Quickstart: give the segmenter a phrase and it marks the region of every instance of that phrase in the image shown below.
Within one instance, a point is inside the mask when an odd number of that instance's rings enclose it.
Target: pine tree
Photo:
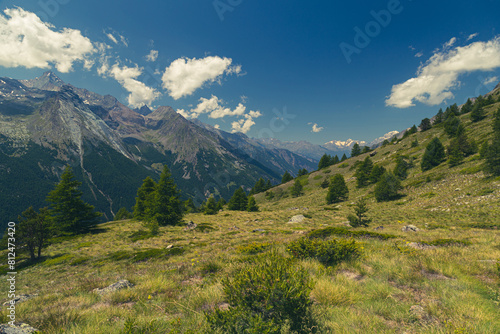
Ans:
[[[356,228],[357,227],[363,226],[367,227],[368,225],[371,221],[371,219],[367,218],[366,213],[369,209],[367,205],[366,201],[363,197],[356,202],[354,209],[355,213],[356,214],[349,214],[347,218],[348,218],[349,221],[351,226]]]
[[[348,159],[345,153],[344,153],[340,161],[341,162],[342,162]]]
[[[40,209],[37,213],[31,205],[27,210],[22,213],[18,218],[18,222],[16,232],[16,247],[19,249],[25,249],[30,256],[30,260],[33,261],[37,258],[40,258],[43,247],[47,246],[47,242],[53,233],[47,208]]]
[[[318,164],[318,170],[320,170],[329,166],[330,166],[330,162],[331,158],[329,155],[325,154],[321,157],[321,158]]]
[[[486,159],[488,155],[489,148],[489,144],[487,140],[485,141],[484,141],[479,152],[480,158],[482,159]]]
[[[293,178],[287,170],[283,175],[281,182],[283,184],[288,182],[292,180],[293,180]]]
[[[99,218],[102,214],[94,211],[94,206],[86,203],[81,199],[82,192],[77,189],[82,183],[76,180],[71,167],[67,166],[61,176],[61,180],[51,192],[47,195],[47,200],[50,204],[49,213],[58,231],[64,233],[85,233],[99,223]]]
[[[377,202],[388,201],[399,198],[398,191],[402,188],[400,181],[394,174],[390,172],[386,172],[381,178],[375,187],[374,192]]]
[[[260,193],[266,190],[266,188],[265,190],[266,184],[263,178],[259,178],[259,179],[255,184],[253,188],[251,189],[250,193],[251,195]]]
[[[207,200],[204,211],[205,216],[206,215],[214,215],[218,213],[217,204],[213,196],[210,196]]]
[[[386,169],[382,166],[378,165],[374,165],[370,174],[369,179],[371,183],[375,183],[378,182],[381,177],[386,171]]]
[[[353,157],[357,156],[361,154],[361,149],[358,143],[356,142],[353,146],[351,150],[351,157]]]
[[[300,181],[297,179],[296,181],[295,179],[294,185],[291,187],[290,192],[293,198],[294,197],[298,197],[302,195],[303,195],[303,187]]]
[[[325,178],[320,185],[321,188],[325,189],[329,187],[330,183],[328,179],[329,178]]]
[[[338,156],[336,154],[332,159],[332,165],[338,164],[340,161]]]
[[[493,137],[492,144],[488,146],[488,151],[486,157],[486,171],[496,176],[500,174],[500,108],[494,113],[493,130]]]
[[[410,166],[403,156],[399,155],[397,155],[396,160],[396,165],[394,169],[394,174],[398,179],[403,180],[407,178],[408,174],[408,170]]]
[[[373,167],[373,163],[369,157],[366,157],[364,161],[358,166],[356,171],[354,175],[357,179],[357,187],[359,188],[367,186],[369,183],[370,177]]]
[[[221,199],[220,197],[217,203],[217,211],[222,210],[223,208],[227,203],[225,199],[221,197]]]
[[[152,207],[157,186],[156,182],[149,176],[143,180],[143,183],[137,192],[136,203],[134,207],[133,214],[134,219],[141,220],[150,220],[152,217]]]
[[[414,148],[419,146],[419,143],[417,138],[415,138],[415,140],[411,143],[411,147]]]
[[[439,165],[444,160],[445,156],[445,152],[444,147],[439,139],[440,138],[435,137],[427,146],[421,162],[421,166],[422,172],[433,168],[434,167]]]
[[[259,211],[259,209],[256,203],[256,201],[254,197],[253,196],[249,196],[248,198],[248,202],[246,210],[249,212],[255,212]]]
[[[330,183],[328,191],[326,198],[327,204],[330,204],[339,202],[344,201],[348,199],[349,191],[344,179],[344,178],[341,174],[337,174],[333,176],[333,177]]]
[[[265,187],[265,191],[266,191],[272,188],[272,185],[270,180],[268,179],[266,182]]]
[[[115,213],[114,220],[116,221],[120,220],[129,219],[133,218],[132,212],[131,214],[125,207],[121,207],[123,208],[120,208],[116,214]]]
[[[448,117],[444,124],[445,133],[450,137],[452,137],[456,136],[459,127],[461,123],[459,118],[453,114],[449,117]]]
[[[160,226],[175,225],[179,224],[181,222],[183,215],[183,208],[180,199],[180,193],[175,184],[169,169],[165,164],[158,183],[153,202],[153,219],[157,221]]]
[[[386,138],[382,143],[382,145],[383,147],[390,144],[390,143]]]
[[[304,169],[299,169],[297,176],[298,177],[303,176],[308,174],[308,173],[307,169],[303,168]]]
[[[486,99],[485,102],[485,106],[490,105],[495,103],[495,99],[494,99],[493,95],[490,94]]]
[[[228,210],[239,211],[246,211],[247,205],[248,205],[248,201],[247,196],[244,190],[240,187],[238,187],[233,194],[232,198],[229,200],[228,205]]]
[[[444,119],[444,114],[442,109],[440,109],[436,115],[435,117],[434,124],[436,125],[442,123]]]
[[[466,103],[462,106],[461,110],[461,114],[466,114],[472,111],[473,105],[472,101],[469,98]]]
[[[423,132],[428,130],[432,128],[431,122],[429,118],[423,118],[421,122],[419,128],[420,126],[421,131]]]
[[[471,121],[474,122],[478,122],[484,119],[486,116],[484,108],[480,105],[476,103],[473,108],[470,114]]]
[[[457,139],[453,139],[450,143],[451,144],[447,147],[448,161],[449,165],[452,167],[459,165],[463,160],[464,159],[464,155],[460,149]]]
[[[195,205],[193,200],[191,197],[184,201],[183,205],[184,207],[184,211],[187,213],[194,213],[198,212],[198,210]]]

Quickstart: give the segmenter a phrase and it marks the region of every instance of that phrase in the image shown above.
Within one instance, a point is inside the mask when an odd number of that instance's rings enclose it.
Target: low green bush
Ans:
[[[471,242],[469,241],[454,239],[449,238],[447,239],[438,239],[431,241],[428,242],[422,241],[420,243],[425,245],[432,246],[439,246],[443,247],[450,246],[466,246],[471,244]]]
[[[206,318],[209,325],[214,332],[231,334],[248,333],[320,333],[315,323],[311,313],[312,302],[309,297],[312,287],[308,272],[303,268],[299,266],[290,258],[284,257],[275,251],[271,252],[259,255],[253,261],[244,263],[242,267],[237,269],[233,277],[222,280],[223,289],[226,299],[230,306],[229,310],[217,310],[211,313],[206,313]]]
[[[332,236],[332,235],[350,237],[358,237],[377,238],[382,240],[386,240],[396,238],[398,237],[396,235],[386,234],[360,230],[362,231],[353,231],[345,228],[339,227],[326,227],[326,228],[314,230],[308,233],[307,236],[310,238],[321,238],[323,239]]]
[[[257,254],[262,252],[268,249],[270,245],[269,243],[263,243],[254,242],[245,245],[241,245],[237,247],[237,251],[241,253],[253,255],[251,254]]]
[[[287,249],[292,256],[299,259],[310,258],[314,258],[326,266],[334,266],[342,262],[352,260],[361,256],[361,250],[359,244],[352,239],[323,240],[311,239],[304,237],[290,243],[289,242]]]

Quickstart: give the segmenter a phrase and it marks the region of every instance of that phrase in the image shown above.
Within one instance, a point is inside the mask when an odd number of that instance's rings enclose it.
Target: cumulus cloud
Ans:
[[[9,67],[44,68],[50,68],[52,63],[59,72],[66,73],[72,70],[73,64],[78,61],[82,61],[87,69],[92,66],[92,61],[87,58],[96,51],[90,40],[82,35],[80,31],[67,28],[55,32],[53,25],[44,22],[36,15],[21,8],[4,9],[5,16],[0,14],[0,66]]]
[[[241,72],[241,66],[231,66],[233,60],[225,57],[223,58],[216,56],[211,56],[200,59],[180,58],[175,60],[166,69],[162,77],[163,87],[168,90],[170,96],[176,100],[184,96],[188,96],[192,94],[206,83],[210,84],[221,79],[221,75],[238,74]]]
[[[137,80],[137,79],[142,73],[142,69],[137,66],[133,67],[121,66],[115,63],[109,71],[109,75],[118,81],[123,87],[123,88],[129,92],[128,101],[129,105],[135,108],[145,105],[151,106],[152,102],[158,99],[161,94],[154,89]]]
[[[489,77],[485,79],[484,78],[483,85],[485,85],[485,86],[498,83],[499,79],[497,76],[493,76],[495,77]]]
[[[200,98],[197,106],[187,111],[183,109],[177,110],[177,113],[188,119],[197,118],[203,114],[207,114],[209,118],[216,119],[221,119],[225,117],[241,117],[240,119],[231,123],[232,127],[232,132],[240,132],[247,133],[254,124],[255,124],[254,119],[262,116],[260,111],[249,110],[248,113],[246,106],[240,103],[233,109],[225,106],[225,102],[216,96],[212,95],[210,99],[204,98]]]
[[[146,56],[146,60],[150,62],[155,62],[157,60],[159,53],[159,51],[155,50],[151,50],[149,54]]]
[[[316,123],[314,124],[313,124],[311,132],[317,133],[321,132],[324,128],[323,127],[319,127],[317,123]]]
[[[449,48],[455,43],[456,39],[452,39],[446,43],[444,49],[436,52],[426,63],[421,65],[417,72],[417,76],[392,87],[391,95],[386,99],[386,105],[401,108],[405,108],[414,106],[416,101],[430,105],[437,105],[448,99],[454,98],[454,94],[450,91],[460,85],[459,78],[460,75],[476,71],[490,71],[500,67],[500,36],[486,42],[475,42],[462,47]]]

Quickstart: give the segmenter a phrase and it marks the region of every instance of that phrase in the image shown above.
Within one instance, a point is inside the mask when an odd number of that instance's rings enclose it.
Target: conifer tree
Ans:
[[[303,168],[304,169],[299,169],[297,176],[299,177],[302,176],[309,174],[308,173],[307,169]]]
[[[388,201],[395,199],[399,197],[398,192],[402,187],[400,181],[394,174],[390,172],[385,172],[375,186],[374,194],[377,202]]]
[[[221,197],[221,199],[220,197],[217,203],[217,211],[222,210],[225,204],[226,205],[227,203],[225,199]]]
[[[187,213],[195,213],[199,211],[197,209],[192,198],[191,197],[184,201],[183,205],[184,207],[184,211]]]
[[[420,126],[421,131],[423,132],[428,130],[432,128],[431,122],[429,118],[423,118],[421,122],[419,128]]]
[[[228,205],[228,210],[239,211],[246,211],[247,205],[248,205],[248,201],[247,196],[244,190],[240,187],[238,187],[233,194],[232,198],[229,200]]]
[[[327,204],[330,204],[339,202],[344,201],[348,199],[349,191],[344,179],[344,178],[341,174],[337,174],[333,176],[333,177],[330,183],[328,191],[326,198]]]
[[[218,213],[217,204],[212,194],[207,200],[204,211],[205,216],[206,215],[214,215]]]
[[[352,227],[358,227],[363,226],[367,227],[368,225],[371,221],[371,219],[367,218],[366,213],[369,209],[367,205],[366,201],[364,198],[360,198],[355,204],[354,210],[355,214],[349,214],[348,217],[347,217]]]
[[[399,155],[397,155],[396,160],[396,165],[394,169],[394,174],[398,179],[403,180],[407,178],[408,174],[408,170],[410,166],[403,156]]]
[[[291,187],[290,192],[293,198],[294,197],[298,197],[302,195],[303,195],[303,187],[301,183],[298,179],[296,179],[293,186]]]
[[[444,160],[445,156],[445,152],[444,147],[439,139],[440,138],[435,137],[427,146],[421,162],[421,168],[423,172],[439,165]]]
[[[500,108],[494,113],[493,130],[493,137],[492,144],[488,146],[488,151],[486,157],[486,171],[496,176],[500,174]]]
[[[272,185],[270,180],[269,178],[266,182],[265,187],[265,191],[266,191],[272,188]]]
[[[123,208],[120,208],[116,214],[115,213],[114,220],[116,221],[120,220],[129,219],[133,218],[132,212],[131,214],[125,207],[121,207]]]
[[[82,193],[78,188],[82,183],[76,180],[71,167],[67,166],[61,176],[60,182],[56,186],[47,196],[47,200],[50,204],[49,213],[54,223],[54,227],[60,232],[65,233],[85,233],[99,223],[99,218],[102,214],[94,211],[94,206],[86,203],[81,199]]]
[[[152,210],[154,214],[152,215],[153,219],[157,221],[160,226],[175,225],[179,224],[181,222],[183,215],[183,208],[180,199],[180,193],[175,184],[169,169],[165,164],[158,183],[153,202],[153,206]]]
[[[447,119],[444,124],[445,133],[450,137],[452,137],[456,136],[459,127],[461,123],[460,119],[452,113]]]
[[[381,177],[386,171],[386,169],[382,166],[378,165],[374,165],[370,174],[369,179],[371,183],[375,183],[378,182]]]
[[[472,111],[473,105],[472,100],[471,102],[470,98],[469,98],[466,103],[462,106],[461,110],[461,114],[466,114]]]
[[[476,103],[473,108],[470,114],[471,120],[473,122],[477,122],[483,120],[486,116],[484,108],[480,105]]]
[[[345,153],[344,153],[340,161],[342,162],[348,159]]]
[[[330,166],[330,160],[331,160],[330,156],[325,153],[320,159],[320,160],[318,164],[318,170],[323,169],[321,168],[325,168],[329,166]]]
[[[361,149],[358,143],[356,142],[353,146],[351,150],[351,157],[353,157],[357,156],[361,154]]]
[[[283,184],[288,182],[292,180],[293,180],[293,178],[288,171],[286,171],[283,176],[281,182]]]
[[[255,212],[259,211],[259,209],[256,203],[256,201],[254,197],[253,196],[249,196],[248,198],[248,202],[246,210],[249,212]]]
[[[340,162],[338,155],[335,155],[332,159],[332,160],[331,164],[334,165]]]
[[[373,163],[369,157],[366,157],[364,161],[358,166],[356,171],[354,175],[357,179],[357,187],[359,188],[364,187],[368,185],[370,180],[370,176],[373,168]]]
[[[18,218],[18,222],[16,232],[16,248],[26,250],[30,256],[31,261],[41,257],[41,251],[47,244],[48,239],[53,235],[52,227],[47,208],[40,209],[37,213],[31,205],[27,210],[22,213]]]
[[[143,183],[137,192],[136,203],[134,207],[133,214],[134,219],[141,220],[151,220],[153,215],[152,208],[154,200],[155,193],[157,188],[157,184],[155,182],[150,176],[143,180]]]
[[[438,111],[438,112],[435,117],[434,124],[436,125],[442,123],[444,119],[444,114],[442,108]]]

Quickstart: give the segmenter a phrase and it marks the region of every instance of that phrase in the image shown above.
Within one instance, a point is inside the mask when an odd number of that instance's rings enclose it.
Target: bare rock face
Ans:
[[[0,334],[28,334],[32,333],[39,332],[39,330],[30,326],[30,325],[23,323],[15,323],[14,325],[2,324],[0,326]]]
[[[135,286],[133,284],[127,280],[122,280],[120,281],[110,285],[107,287],[101,289],[97,288],[92,291],[98,294],[104,294],[116,291],[127,288],[131,288]]]

